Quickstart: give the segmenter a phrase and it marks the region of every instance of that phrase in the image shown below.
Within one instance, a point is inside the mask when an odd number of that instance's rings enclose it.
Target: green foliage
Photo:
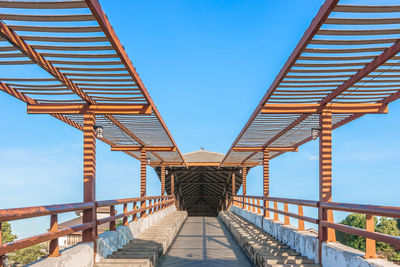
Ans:
[[[44,256],[47,254],[45,246],[41,244],[38,244],[33,246],[25,248],[9,254],[9,260],[15,264],[24,264],[22,265],[28,264],[35,261]]]
[[[336,231],[337,240],[341,243],[359,250],[364,251],[365,251],[365,238],[357,236],[342,232]],[[366,221],[366,217],[365,215],[357,214],[349,214],[344,220],[340,222],[341,224],[350,226],[358,228],[365,229]],[[375,230],[376,228],[377,220],[378,219],[374,218]]]
[[[396,220],[383,217],[379,219],[379,223],[376,217],[374,218],[375,231],[393,236],[400,236],[400,220]],[[336,231],[336,235],[339,242],[362,251],[365,251],[365,238],[341,232]],[[394,261],[396,262],[400,261],[400,251],[395,249],[394,247],[390,245],[383,242],[377,242],[376,244],[377,252],[388,258],[388,260]],[[366,216],[359,214],[350,214],[343,220],[339,223],[346,225],[362,229],[365,229],[366,221]]]
[[[6,222],[4,222],[0,225],[2,225],[2,242],[5,243],[11,242],[17,238],[17,236],[12,234],[11,226],[10,223]]]
[[[398,227],[398,222],[395,220],[383,217],[379,219],[379,223],[376,228],[376,232],[378,232],[386,234],[393,236],[400,236],[400,230]],[[377,251],[378,251],[384,252],[382,253],[387,256],[389,260],[394,261],[400,261],[400,251],[395,249],[394,247],[386,243],[382,242],[378,242],[376,243]]]
[[[46,249],[46,247],[42,244],[38,244],[33,246],[19,250],[15,252],[9,253],[8,256],[9,261],[13,263],[14,264],[22,264],[24,265],[32,262],[37,260],[41,257],[47,254]],[[17,235],[12,234],[12,229],[10,223],[6,222],[2,222],[2,242],[5,243],[11,242],[17,239]]]

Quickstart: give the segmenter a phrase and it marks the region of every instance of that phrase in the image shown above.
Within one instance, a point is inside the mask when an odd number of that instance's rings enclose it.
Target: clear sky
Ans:
[[[171,132],[182,153],[204,149],[225,154],[232,143],[301,37],[321,5],[323,0],[213,1],[145,1],[130,0],[120,1],[102,0],[101,3],[115,30]],[[2,127],[0,133],[0,175],[1,183],[0,208],[6,208],[82,201],[82,133],[67,125],[47,115],[26,115],[26,104],[0,92],[0,119]],[[333,136],[333,201],[400,206],[399,194],[400,182],[400,141],[398,133],[400,129],[400,101],[389,105],[389,113],[385,115],[367,115],[334,131]],[[298,153],[286,153],[270,162],[270,184],[271,196],[318,200],[318,142],[311,142],[300,147]],[[139,193],[139,164],[136,160],[120,152],[111,152],[109,146],[98,141],[97,154],[97,200],[117,198],[136,197]],[[50,221],[48,217],[27,221],[12,222],[12,226],[20,237],[45,232]],[[262,195],[262,175],[260,166],[251,170],[248,179],[248,195]],[[159,195],[160,184],[153,170],[148,168],[148,195]],[[342,218],[344,214],[337,214],[336,219]],[[73,215],[66,215],[61,221]]]

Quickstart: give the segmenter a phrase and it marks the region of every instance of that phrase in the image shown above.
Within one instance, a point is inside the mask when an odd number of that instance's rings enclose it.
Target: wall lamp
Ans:
[[[96,133],[96,136],[98,139],[102,139],[103,137],[104,130],[102,126],[98,126],[96,125],[95,124],[94,129]]]
[[[317,128],[311,128],[311,134],[312,140],[316,140],[318,137],[321,131],[321,128],[319,127]]]

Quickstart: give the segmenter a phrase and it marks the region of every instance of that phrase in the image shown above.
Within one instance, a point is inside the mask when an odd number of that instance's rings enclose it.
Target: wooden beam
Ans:
[[[233,150],[235,152],[262,152],[266,150],[267,149],[271,152],[298,152],[298,148],[296,147],[266,147],[268,148],[260,147],[234,147]]]
[[[130,75],[135,81],[146,100],[150,105],[154,114],[157,118],[174,146],[177,147],[177,146],[163,119],[159,113],[150,96],[146,88],[140,78],[136,70],[128,56],[123,46],[117,36],[106,15],[102,9],[98,0],[85,0],[86,4],[91,11],[91,12],[96,19],[110,43],[126,68]],[[185,165],[185,161],[181,153],[178,148],[177,152]]]
[[[144,104],[90,104],[92,105],[86,104],[27,104],[27,113],[30,114],[84,114],[88,112],[98,114],[105,114],[136,115],[140,114],[147,115],[151,114],[152,109],[150,105]]]
[[[345,114],[366,113],[388,113],[388,108],[387,104],[383,103],[336,103],[334,104],[329,104],[326,106],[319,104],[265,104],[260,112],[263,114],[305,114],[322,113],[322,111],[333,113]]]
[[[84,114],[83,141],[83,201],[87,203],[94,202],[96,201],[95,187],[96,173],[96,134],[94,128],[95,123],[96,119],[94,114]],[[95,242],[97,234],[97,227],[93,227],[82,231],[82,242]],[[83,211],[83,215],[82,219],[83,223],[90,223],[96,221],[96,208],[92,208]]]
[[[320,116],[321,133],[319,139],[319,202],[332,202],[332,114],[329,112],[323,112]],[[335,234],[335,230],[330,228],[324,227],[321,224],[322,221],[334,222],[333,215],[333,211],[325,209],[319,207],[319,242],[336,242]]]
[[[271,85],[262,99],[241,131],[226,154],[221,163],[221,167],[225,161],[230,154],[233,147],[235,147],[253,121],[259,113],[263,106],[269,99],[272,96],[276,89],[295,63],[309,43],[317,33],[325,20],[326,20],[339,1],[340,0],[326,0],[312,21],[310,25],[295,48],[282,68]]]
[[[140,155],[140,197],[145,197],[146,195],[146,155],[146,150],[141,150]],[[144,209],[146,206],[146,200],[142,201],[141,201],[140,205],[141,209]],[[142,211],[140,214],[140,218],[146,217],[146,211]]]
[[[269,154],[270,150],[269,149],[265,149],[263,152],[263,196],[265,197],[269,197]],[[269,211],[264,209],[263,212],[263,217],[269,217]],[[265,199],[263,202],[263,206],[265,207],[269,206],[269,204]]]
[[[165,169],[165,165],[162,165],[161,168],[161,176],[160,174],[161,178],[160,176],[161,184],[161,196],[163,196],[165,192],[165,177],[166,173]]]
[[[176,151],[176,148],[174,147],[161,147],[163,146],[158,147],[154,147],[132,146],[112,146],[111,149],[111,151],[140,151],[144,149],[147,151],[156,151],[161,152],[159,151],[166,152],[172,152]],[[182,164],[181,162],[180,164]]]
[[[183,184],[196,185],[201,185],[206,184],[204,185],[213,184],[225,184],[225,182],[180,182],[180,184],[185,185]]]

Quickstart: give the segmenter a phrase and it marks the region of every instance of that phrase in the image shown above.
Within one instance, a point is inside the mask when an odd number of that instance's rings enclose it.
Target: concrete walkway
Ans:
[[[228,267],[239,266],[243,267],[250,266],[254,266],[250,261],[222,222],[215,217],[188,217],[166,255],[161,258],[159,266],[163,267],[172,266],[176,267],[183,266],[195,267],[200,266],[230,266]]]

